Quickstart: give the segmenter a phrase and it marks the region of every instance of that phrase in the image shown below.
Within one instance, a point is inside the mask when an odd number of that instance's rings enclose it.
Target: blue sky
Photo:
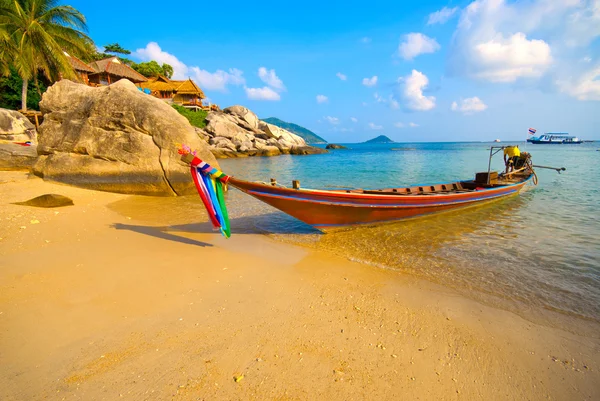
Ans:
[[[458,1],[377,1],[227,2],[225,6],[209,2],[186,2],[173,6],[154,1],[90,2],[86,0],[66,0],[87,17],[90,35],[98,46],[116,42],[133,51],[132,58],[138,61],[156,60],[174,65],[177,78],[192,77],[212,101],[223,107],[238,104],[248,107],[262,118],[275,117],[307,127],[332,142],[358,142],[383,134],[397,141],[524,140],[529,126],[544,131],[569,132],[584,139],[600,139],[600,0]]]

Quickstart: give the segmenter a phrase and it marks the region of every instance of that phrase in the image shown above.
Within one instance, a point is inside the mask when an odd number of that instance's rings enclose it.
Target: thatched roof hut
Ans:
[[[149,89],[154,96],[165,99],[173,99],[174,102],[183,104],[194,103],[201,104],[201,100],[206,97],[202,90],[198,87],[194,81],[190,79],[184,80],[172,80],[163,76],[156,77],[152,77],[145,81],[137,85],[143,89]]]
[[[126,78],[134,83],[138,83],[147,81],[147,78],[127,65],[123,63],[116,57],[111,57],[106,59],[95,61],[89,64],[94,71],[94,73],[90,73],[89,76],[90,82],[98,84],[107,85],[113,83],[122,78]]]

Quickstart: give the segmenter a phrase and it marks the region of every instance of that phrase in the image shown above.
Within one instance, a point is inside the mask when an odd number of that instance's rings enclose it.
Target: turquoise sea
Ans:
[[[324,250],[374,267],[397,271],[444,285],[481,302],[513,311],[530,320],[564,326],[567,321],[600,322],[600,153],[600,142],[577,145],[536,145],[520,142],[519,149],[532,153],[534,164],[567,168],[562,174],[549,170],[538,169],[539,185],[531,187],[519,196],[481,206],[403,222],[323,234],[285,214],[234,189],[227,194],[233,234],[263,233],[277,240]],[[445,182],[471,178],[478,171],[487,171],[490,143],[395,143],[391,144],[345,144],[349,150],[334,150],[322,155],[269,157],[219,160],[222,170],[239,178],[255,181],[267,181],[275,177],[281,185],[291,186],[292,179],[300,179],[302,188],[379,188]],[[492,168],[501,171],[503,164],[501,152],[493,159]]]

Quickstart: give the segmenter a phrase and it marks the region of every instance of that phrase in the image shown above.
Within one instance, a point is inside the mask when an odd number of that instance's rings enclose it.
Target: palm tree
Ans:
[[[55,81],[61,78],[75,78],[76,75],[65,52],[77,56],[81,56],[86,53],[86,43],[92,40],[83,32],[87,30],[85,18],[80,12],[70,6],[58,5],[56,0],[0,0],[0,44],[3,48],[0,52],[0,73],[5,73],[8,65],[13,65],[23,80],[22,93],[22,109],[26,111],[27,89],[29,80],[34,79],[37,83],[37,77],[39,72],[43,73],[45,77],[51,81]]]

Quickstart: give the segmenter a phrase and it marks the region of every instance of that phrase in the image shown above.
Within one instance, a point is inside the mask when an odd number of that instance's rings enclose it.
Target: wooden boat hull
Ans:
[[[373,194],[353,193],[349,191],[335,191],[300,189],[294,189],[244,181],[231,177],[229,184],[258,199],[322,231],[343,227],[361,225],[370,225],[412,218],[474,205],[518,194],[529,181],[531,176],[517,183],[489,188],[481,188],[466,192],[429,194],[425,195]]]

